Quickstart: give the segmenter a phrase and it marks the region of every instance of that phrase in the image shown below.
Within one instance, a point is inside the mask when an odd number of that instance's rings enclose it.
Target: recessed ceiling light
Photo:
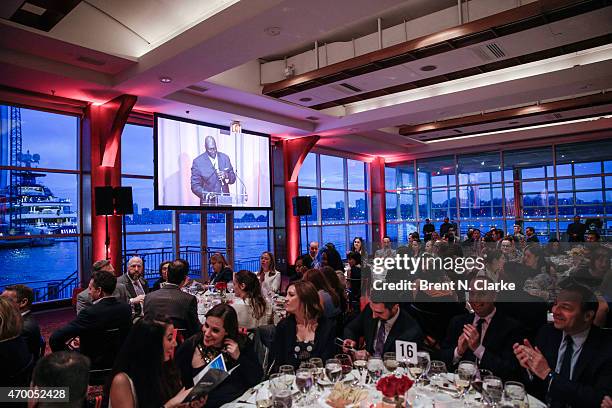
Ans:
[[[315,121],[317,121],[320,119],[317,117],[313,116],[309,116],[304,119]]]
[[[427,65],[422,67],[421,66],[420,70],[425,72],[432,71],[438,68],[434,65]]]
[[[162,83],[170,83],[172,82],[172,78],[167,76],[163,76],[159,78],[159,81]]]
[[[48,10],[39,6],[26,2],[21,6],[21,10],[34,14],[41,16]]]
[[[310,97],[303,97],[299,99],[299,101],[304,102],[308,102],[312,101],[312,98]]]
[[[264,32],[270,36],[278,36],[281,32],[281,28],[276,26],[272,26],[274,27],[268,27],[264,29]]]

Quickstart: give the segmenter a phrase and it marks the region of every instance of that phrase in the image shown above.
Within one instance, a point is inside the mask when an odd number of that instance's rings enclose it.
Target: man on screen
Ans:
[[[206,153],[202,154],[193,160],[191,172],[191,189],[194,194],[200,198],[200,205],[214,205],[218,204],[218,198],[222,193],[229,194],[229,185],[235,183],[236,177],[229,158],[226,154],[217,151],[216,140],[211,136],[205,137],[205,145]]]

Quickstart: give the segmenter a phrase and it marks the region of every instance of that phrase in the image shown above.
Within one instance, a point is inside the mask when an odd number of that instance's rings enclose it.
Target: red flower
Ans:
[[[410,389],[414,382],[407,377],[408,376],[402,375],[400,378],[394,375],[390,375],[384,377],[379,380],[376,386],[376,389],[381,392],[385,397],[389,398],[393,398],[397,396],[403,395]]]
[[[227,283],[225,282],[217,282],[215,285],[215,289],[219,291],[223,291],[227,289]]]

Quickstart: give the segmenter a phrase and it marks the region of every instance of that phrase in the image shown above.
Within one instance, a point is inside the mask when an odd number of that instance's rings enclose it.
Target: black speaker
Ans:
[[[114,201],[114,207],[117,215],[133,214],[133,208],[132,187],[115,187],[113,191]]]
[[[310,196],[297,196],[292,198],[293,208],[293,216],[307,216],[312,214],[311,200]]]
[[[113,215],[114,211],[113,200],[113,187],[107,186],[103,187],[95,187],[94,194],[95,192],[95,213],[98,217],[98,215]]]

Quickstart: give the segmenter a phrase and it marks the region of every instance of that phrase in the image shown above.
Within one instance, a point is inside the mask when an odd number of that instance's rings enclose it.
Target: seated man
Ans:
[[[144,301],[145,294],[149,293],[150,290],[147,281],[143,278],[144,268],[143,261],[140,257],[134,256],[128,262],[128,273],[117,278],[117,282],[125,285],[129,297],[128,301],[133,307],[136,315],[140,315],[142,312],[142,304]]]
[[[92,306],[83,310],[72,322],[54,332],[51,336],[49,342],[52,351],[65,350],[67,341],[77,336],[80,336],[80,351],[91,358],[93,368],[98,368],[113,360],[118,346],[115,342],[109,342],[110,330],[118,330],[117,337],[117,343],[122,343],[131,327],[131,308],[126,304],[118,301],[112,294],[116,288],[117,278],[109,272],[97,271],[92,276],[88,288],[93,302]]]
[[[200,329],[200,323],[198,319],[197,308],[197,301],[196,297],[180,290],[181,286],[185,283],[188,277],[189,266],[186,260],[179,259],[172,262],[168,268],[168,281],[162,284],[160,289],[145,296],[144,311],[144,318],[153,319],[159,315],[164,315],[171,318],[176,328],[185,330],[185,338],[189,337],[197,333]]]
[[[609,335],[592,324],[598,307],[598,302],[591,290],[570,279],[560,284],[560,291],[552,309],[553,315],[553,324],[542,327],[535,341],[535,348],[526,338],[522,344],[515,343],[514,352],[521,366],[528,370],[528,380],[534,388],[530,391],[539,398],[544,399],[552,407],[572,406],[577,407],[599,407],[604,397],[612,393],[612,340]]]
[[[496,309],[495,302],[496,295],[494,291],[488,291],[471,289],[469,293],[470,304],[475,314],[465,314],[453,317],[449,325],[446,337],[442,343],[440,352],[442,361],[443,359],[449,368],[454,367],[462,360],[474,361],[478,363],[478,367],[491,370],[494,374],[504,379],[517,378],[519,374],[520,368],[513,357],[513,344],[522,338],[519,323]],[[482,276],[474,279],[471,284],[473,288],[475,280],[491,280]]]
[[[41,350],[45,342],[41,334],[40,328],[37,321],[32,315],[30,310],[34,299],[34,294],[32,289],[25,285],[17,284],[18,285],[7,286],[3,291],[2,296],[13,302],[18,309],[22,317],[22,326],[21,335],[24,339],[35,362],[39,359]]]
[[[83,408],[87,393],[89,376],[90,362],[88,358],[78,353],[72,352],[60,351],[46,356],[40,360],[34,369],[32,380],[30,387],[33,391],[39,388],[56,387],[67,387],[69,390],[69,402],[57,404],[58,402],[51,400],[42,400],[30,399],[28,403],[28,408],[58,407]]]
[[[76,311],[78,315],[83,309],[84,309],[92,305],[92,300],[88,288],[79,293],[77,296]],[[112,273],[114,276],[115,271],[110,261],[105,259],[106,260],[100,260],[95,262],[92,267],[92,273],[98,271],[106,271]],[[113,296],[119,300],[128,303],[129,297],[126,287],[122,284],[118,282],[114,292],[113,291]]]
[[[419,325],[407,312],[401,309],[399,303],[377,303],[371,302],[360,314],[345,327],[344,332],[345,339],[344,343],[344,347],[356,348],[358,342],[360,337],[364,337],[365,343],[365,351],[370,355],[377,356],[381,356],[386,352],[395,352],[395,340],[415,342],[420,346],[423,339],[423,334]]]
[[[391,241],[390,237],[384,235],[382,243],[382,248],[378,249],[375,253],[375,258],[384,258],[395,257],[396,253],[396,251],[392,248]]]

